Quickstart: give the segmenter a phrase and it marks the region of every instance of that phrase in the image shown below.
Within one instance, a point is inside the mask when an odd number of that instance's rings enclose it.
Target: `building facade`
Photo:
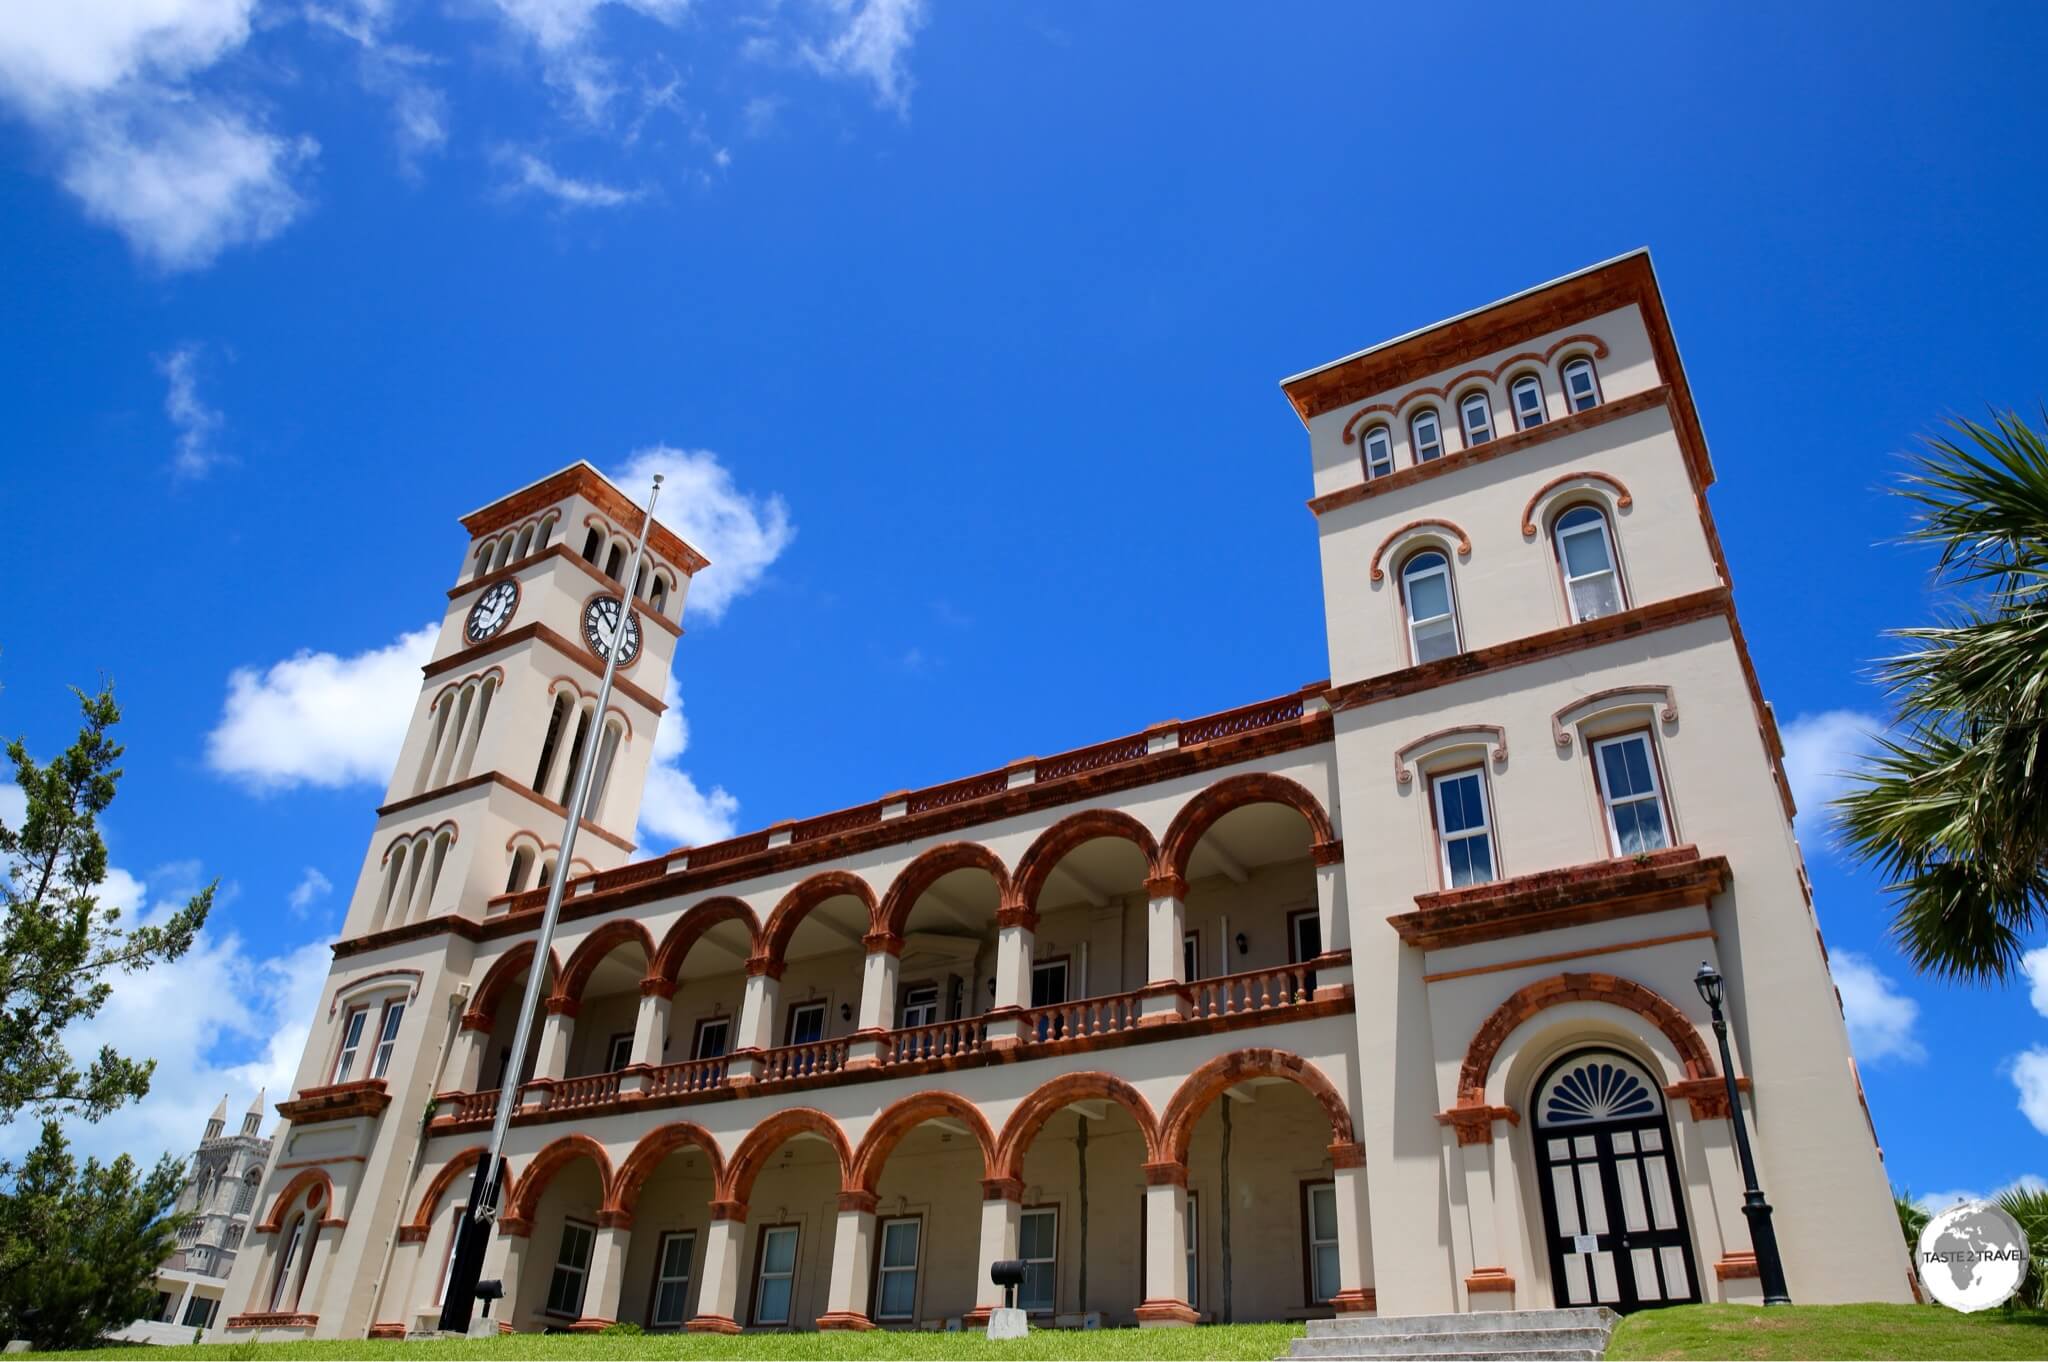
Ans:
[[[701,846],[647,856],[629,842],[696,552],[657,525],[611,712],[591,712],[611,623],[592,615],[626,570],[639,510],[586,464],[569,468],[464,518],[471,541],[364,866],[229,1297],[233,1335],[355,1337],[433,1327],[452,1236],[501,1084],[519,1084],[507,1190],[484,1272],[506,1283],[501,1319],[516,1329],[953,1327],[986,1318],[993,1259],[1024,1259],[1023,1305],[1049,1323],[1145,1324],[1760,1298],[1730,1120],[1748,1120],[1798,1300],[1910,1300],[1910,1274],[1810,900],[1776,728],[1749,661],[1706,495],[1714,472],[1647,256],[1634,253],[1284,381],[1309,437],[1332,677],[1269,699]],[[551,958],[533,959],[568,772],[586,743],[599,743],[596,788]],[[1693,973],[1704,959],[1726,975],[1742,1109],[1734,1113]],[[509,1048],[527,971],[545,969],[545,1020],[528,1055]]]
[[[233,1134],[227,1133],[228,1105],[225,1094],[215,1109],[192,1156],[175,1212],[191,1217],[179,1234],[177,1249],[159,1267],[153,1280],[159,1307],[149,1320],[138,1320],[117,1333],[115,1337],[134,1342],[190,1343],[196,1330],[212,1329],[219,1321],[231,1273],[247,1232],[269,1158],[271,1141],[260,1134],[265,1114],[265,1093],[259,1090]]]

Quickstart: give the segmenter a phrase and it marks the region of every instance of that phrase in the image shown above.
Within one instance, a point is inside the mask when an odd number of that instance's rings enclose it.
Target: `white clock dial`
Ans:
[[[473,605],[466,622],[466,636],[471,643],[479,643],[496,634],[512,615],[518,602],[519,592],[516,582],[507,579],[487,589]]]
[[[584,608],[582,619],[583,634],[587,644],[599,657],[608,657],[616,643],[620,666],[628,665],[636,658],[641,646],[641,626],[637,615],[628,611],[621,626],[619,601],[608,596],[590,600]]]

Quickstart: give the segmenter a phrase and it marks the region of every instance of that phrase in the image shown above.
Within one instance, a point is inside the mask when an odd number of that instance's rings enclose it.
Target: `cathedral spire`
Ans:
[[[264,1113],[266,1090],[260,1087],[258,1093],[245,1114],[241,1132],[244,1135],[259,1135]]]
[[[227,1106],[228,1096],[224,1093],[207,1123],[203,1138],[208,1139],[216,1138],[223,1132],[227,1115]]]

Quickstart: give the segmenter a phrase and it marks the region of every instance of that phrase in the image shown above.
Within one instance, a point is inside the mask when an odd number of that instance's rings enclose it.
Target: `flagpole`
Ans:
[[[504,1142],[518,1097],[534,1020],[548,968],[578,831],[585,812],[597,754],[600,748],[620,651],[631,612],[632,584],[639,580],[663,475],[655,474],[629,570],[620,585],[619,610],[594,707],[595,727],[578,758],[556,863],[529,968],[506,1073],[502,1077],[491,1134],[473,1180],[469,1202],[457,1224],[457,1238],[439,1325],[444,1332],[468,1333],[490,1225],[498,1217]]]

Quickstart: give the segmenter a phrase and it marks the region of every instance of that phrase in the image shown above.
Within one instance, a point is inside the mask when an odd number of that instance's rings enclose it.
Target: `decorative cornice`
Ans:
[[[1647,684],[1609,688],[1583,697],[1556,711],[1550,720],[1555,747],[1567,751],[1573,746],[1573,730],[1588,720],[1619,709],[1659,706],[1659,719],[1665,723],[1675,723],[1679,717],[1673,687]]]
[[[392,1101],[384,1079],[371,1079],[300,1090],[296,1098],[275,1104],[278,1113],[296,1125],[309,1125],[359,1117],[377,1117]]]
[[[1557,354],[1570,347],[1581,346],[1596,360],[1605,360],[1611,352],[1605,341],[1590,333],[1580,333],[1564,337],[1553,343],[1542,353],[1525,351],[1512,355],[1489,370],[1484,368],[1469,370],[1438,386],[1428,386],[1408,390],[1392,403],[1376,403],[1363,408],[1349,419],[1343,429],[1343,441],[1347,444],[1356,443],[1358,423],[1374,414],[1398,415],[1400,411],[1419,401],[1447,399],[1451,393],[1466,382],[1478,379],[1494,385],[1510,369],[1518,365],[1549,366]]]
[[[1397,751],[1394,758],[1395,779],[1398,785],[1407,786],[1413,782],[1412,763],[1443,752],[1474,747],[1490,750],[1491,759],[1497,767],[1505,763],[1509,755],[1505,732],[1500,726],[1486,724],[1464,724],[1437,730],[1407,744]]]
[[[476,539],[513,525],[554,504],[579,495],[612,520],[627,535],[638,535],[644,518],[644,511],[587,462],[579,462],[462,518],[460,523]],[[692,576],[708,565],[710,561],[657,519],[648,534],[648,546]]]
[[[319,1317],[314,1314],[291,1312],[258,1312],[230,1316],[224,1327],[230,1330],[251,1330],[289,1328],[313,1329],[317,1326]]]
[[[463,582],[448,590],[447,596],[452,601],[487,588],[502,580],[516,580],[519,574],[527,568],[552,558],[560,558],[596,582],[616,592],[620,586],[594,565],[587,562],[562,540],[492,572]],[[675,637],[685,633],[681,625],[642,601],[636,611],[646,622],[654,624]]]
[[[1690,844],[1629,858],[1617,858],[1551,870],[1477,886],[1416,895],[1417,910],[1387,918],[1405,943],[1427,951],[1476,944],[1596,921],[1605,921],[1682,906],[1703,905],[1727,885],[1731,872],[1725,856],[1704,857]]]
[[[1493,1122],[1503,1119],[1512,1125],[1519,1125],[1520,1116],[1516,1111],[1506,1106],[1467,1105],[1462,1104],[1436,1114],[1438,1123],[1454,1128],[1458,1145],[1465,1146],[1491,1143],[1493,1139]]]
[[[536,621],[501,633],[484,642],[423,665],[421,674],[428,678],[468,667],[474,663],[530,641],[538,640],[593,676],[602,677],[603,663],[586,648],[544,623]],[[639,704],[656,717],[665,712],[665,703],[624,676],[614,675],[614,690]]]
[[[1459,557],[1468,559],[1472,551],[1470,536],[1463,528],[1448,520],[1438,517],[1424,517],[1409,522],[1396,529],[1383,540],[1371,558],[1369,576],[1372,582],[1382,582],[1386,575],[1381,565],[1389,550],[1416,531],[1431,529],[1446,531],[1456,539],[1455,550]]]
[[[1561,475],[1548,481],[1531,496],[1523,512],[1521,529],[1525,538],[1532,538],[1537,534],[1536,509],[1550,493],[1575,482],[1596,482],[1606,484],[1616,495],[1615,505],[1619,509],[1626,510],[1633,506],[1633,498],[1627,487],[1615,476],[1595,470],[1580,470]]]
[[[374,812],[381,818],[447,797],[492,784],[496,784],[536,804],[558,819],[565,818],[567,811],[565,807],[501,772],[490,771],[382,806]],[[580,828],[630,854],[635,848],[635,844],[603,828],[586,818],[580,822]]]

